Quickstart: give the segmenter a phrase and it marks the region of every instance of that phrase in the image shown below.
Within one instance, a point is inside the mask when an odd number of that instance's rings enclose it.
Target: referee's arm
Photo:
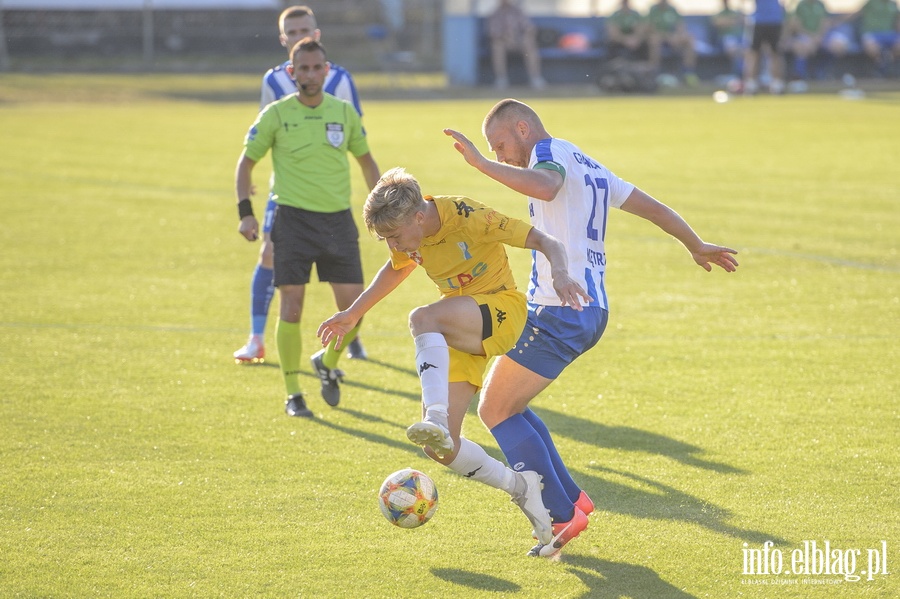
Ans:
[[[364,154],[356,157],[367,185],[368,185],[367,195],[375,186],[377,184],[380,177],[380,172],[374,159],[370,152]]]
[[[240,220],[239,233],[249,241],[254,241],[258,238],[259,230],[258,222],[253,213],[250,198],[252,191],[252,172],[256,162],[246,156],[246,151],[243,151],[238,161],[235,176],[235,189]]]

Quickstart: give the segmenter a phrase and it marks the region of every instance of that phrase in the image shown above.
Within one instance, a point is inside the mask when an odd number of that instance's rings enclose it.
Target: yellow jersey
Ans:
[[[407,266],[413,261],[422,267],[437,286],[442,297],[493,293],[507,289],[517,289],[504,244],[523,248],[532,225],[521,220],[504,215],[491,208],[463,196],[425,196],[426,201],[432,201],[438,210],[442,226],[435,235],[425,237],[419,249],[410,253],[391,251],[392,268],[398,270]]]

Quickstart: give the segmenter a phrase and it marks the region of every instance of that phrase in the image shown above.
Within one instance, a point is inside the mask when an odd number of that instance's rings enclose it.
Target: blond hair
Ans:
[[[425,208],[424,200],[417,180],[402,167],[395,167],[384,173],[380,178],[366,200],[363,209],[363,216],[365,224],[368,230],[376,235],[395,230],[407,223],[412,216]]]

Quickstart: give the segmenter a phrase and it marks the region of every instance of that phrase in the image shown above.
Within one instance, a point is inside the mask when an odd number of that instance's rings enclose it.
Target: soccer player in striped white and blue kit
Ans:
[[[271,303],[275,291],[273,269],[273,246],[270,236],[275,213],[276,203],[270,190],[262,228],[263,238],[258,261],[251,280],[251,331],[247,343],[233,354],[235,362],[256,362],[265,357],[264,335]],[[290,52],[294,45],[304,38],[311,37],[318,41],[321,35],[313,12],[308,6],[290,6],[282,11],[279,17],[280,43]],[[297,92],[297,85],[287,68],[291,63],[290,57],[285,62],[267,71],[262,80],[260,111],[270,103]],[[350,73],[342,67],[330,62],[330,68],[325,80],[324,92],[351,103],[361,117],[362,110],[358,93]],[[348,346],[348,357],[362,359],[367,357],[358,335]]]
[[[676,212],[616,175],[568,141],[551,137],[533,109],[518,100],[506,99],[493,106],[485,118],[482,131],[497,160],[489,160],[461,133],[447,128],[444,132],[455,140],[454,146],[475,169],[527,197],[532,225],[563,241],[567,249],[570,275],[584,287],[591,299],[583,302],[583,311],[562,308],[553,293],[548,265],[542,257],[534,254],[528,287],[528,320],[517,345],[495,361],[486,379],[479,403],[479,416],[494,436],[513,470],[534,470],[543,477],[542,499],[554,522],[552,543],[536,545],[529,555],[551,557],[588,526],[587,516],[595,509],[592,501],[572,478],[555,447],[547,427],[527,404],[557,378],[566,366],[597,343],[606,328],[609,308],[605,283],[606,254],[604,245],[609,210],[616,207],[648,220],[679,240],[688,250],[695,262],[709,272],[714,264],[731,273],[738,267],[731,248],[705,243]]]

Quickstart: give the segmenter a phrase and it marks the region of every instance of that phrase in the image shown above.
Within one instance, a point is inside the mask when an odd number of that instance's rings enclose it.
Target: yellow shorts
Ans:
[[[481,310],[483,318],[483,337],[482,346],[486,355],[480,356],[469,354],[450,348],[449,382],[469,382],[477,388],[481,388],[486,367],[491,358],[504,354],[515,346],[525,325],[527,314],[526,298],[524,294],[516,290],[504,290],[496,293],[472,295]]]

